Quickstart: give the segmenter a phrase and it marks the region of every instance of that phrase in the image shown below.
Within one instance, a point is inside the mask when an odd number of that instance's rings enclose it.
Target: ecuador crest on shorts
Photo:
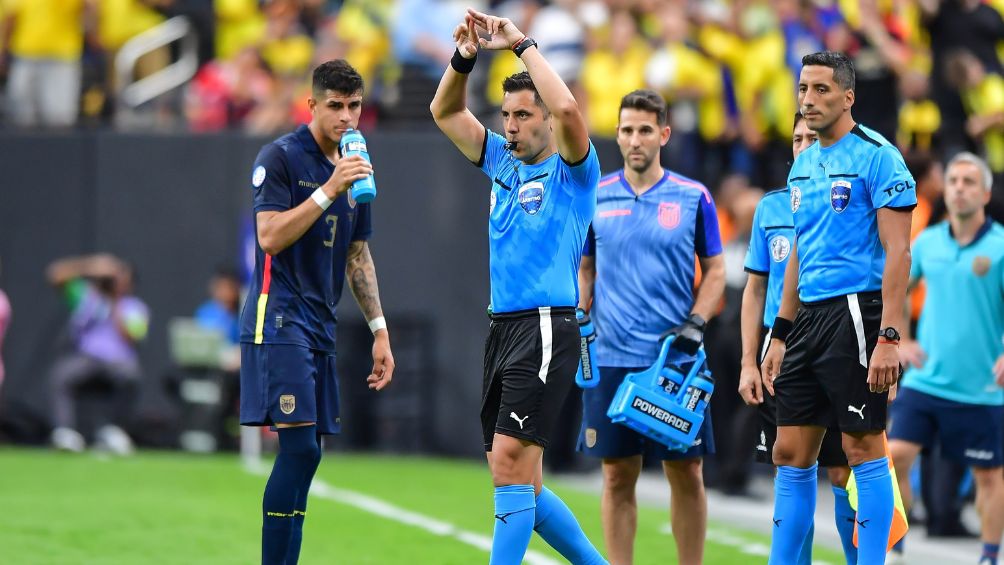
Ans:
[[[289,394],[284,394],[279,397],[279,406],[282,413],[288,415],[292,413],[295,409],[295,395]]]

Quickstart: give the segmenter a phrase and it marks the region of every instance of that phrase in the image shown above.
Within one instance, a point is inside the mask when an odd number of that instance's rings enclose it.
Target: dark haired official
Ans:
[[[262,565],[296,565],[299,556],[308,489],[321,458],[320,435],[339,433],[338,386],[335,371],[336,308],[346,279],[374,334],[373,369],[367,380],[371,389],[381,390],[391,382],[394,363],[380,302],[374,265],[367,243],[371,233],[370,204],[358,204],[347,193],[353,182],[372,174],[372,166],[361,156],[341,157],[338,142],[348,129],[357,127],[361,109],[364,81],[347,62],[335,59],[314,69],[309,123],[261,148],[251,175],[256,235],[255,268],[241,320],[241,425],[277,427],[280,446],[263,497]]]
[[[798,89],[799,110],[820,141],[798,155],[787,180],[796,238],[785,274],[781,305],[773,326],[771,343],[761,367],[766,386],[776,399],[778,432],[772,455],[777,472],[770,564],[794,564],[815,512],[817,458],[827,425],[835,418],[842,433],[842,445],[858,487],[858,564],[883,564],[893,515],[894,496],[885,446],[887,392],[899,376],[899,328],[903,327],[905,294],[910,266],[909,239],[912,208],[916,205],[915,185],[898,150],[874,131],[854,122],[850,112],[855,100],[853,66],[842,53],[822,52],[803,57]]]
[[[572,386],[579,359],[579,330],[574,310],[577,300],[576,275],[588,226],[595,210],[599,162],[587,133],[587,126],[570,91],[535,47],[535,41],[521,33],[511,21],[470,10],[453,34],[458,48],[443,77],[430,108],[437,125],[472,163],[479,167],[492,182],[489,194],[489,240],[492,319],[485,354],[481,415],[484,444],[495,488],[495,526],[490,562],[494,565],[521,564],[533,530],[573,564],[589,565],[606,563],[582,532],[574,516],[560,498],[542,485],[541,459],[561,407]],[[466,106],[467,74],[473,69],[478,49],[511,49],[529,70],[506,78],[502,85],[504,93],[501,115],[505,136],[487,130]],[[478,26],[490,36],[479,39]]]

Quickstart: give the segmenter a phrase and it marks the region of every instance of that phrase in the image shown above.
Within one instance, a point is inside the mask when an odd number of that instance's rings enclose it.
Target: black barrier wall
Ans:
[[[167,321],[176,316],[190,316],[206,296],[206,282],[217,264],[238,264],[241,221],[250,211],[250,170],[259,147],[268,140],[235,135],[136,135],[109,132],[41,135],[0,134],[0,163],[4,172],[0,197],[0,286],[10,295],[14,319],[3,352],[8,374],[0,394],[0,424],[9,437],[43,439],[48,432],[47,373],[51,360],[66,343],[62,333],[66,315],[57,293],[44,282],[45,266],[56,257],[107,250],[130,261],[138,274],[137,294],[152,308],[151,332],[142,347],[145,385],[139,404],[149,426],[164,425],[173,415],[164,400],[161,384],[172,369],[167,345]],[[410,336],[421,330],[432,333],[420,346],[431,351],[398,359],[399,365],[421,357],[429,368],[402,366],[399,378],[422,378],[422,406],[409,408],[422,437],[421,447],[447,453],[476,454],[482,451],[478,417],[483,349],[488,323],[485,312],[489,299],[487,243],[488,180],[441,135],[432,133],[373,134],[368,137],[379,193],[374,206],[374,235],[370,243],[377,267],[382,300],[395,346],[395,320],[407,320]],[[338,353],[344,379],[365,379],[370,353],[357,339],[344,339]],[[362,317],[346,287],[339,306],[340,327],[358,327]],[[606,144],[599,148],[605,171],[618,166],[616,148]],[[389,404],[381,413],[395,412],[394,404]],[[401,344],[413,352],[416,343]]]

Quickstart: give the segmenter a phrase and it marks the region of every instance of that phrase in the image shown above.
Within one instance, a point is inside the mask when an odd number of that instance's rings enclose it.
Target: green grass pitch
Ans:
[[[7,565],[66,565],[253,564],[259,562],[260,499],[266,477],[245,471],[235,456],[196,456],[173,453],[144,453],[125,459],[8,448],[0,449],[0,563]],[[317,475],[325,484],[363,494],[490,538],[493,525],[491,510],[492,489],[485,464],[471,461],[326,453]],[[333,500],[311,496],[300,564],[381,565],[465,565],[487,563],[488,553],[449,535],[439,535]],[[673,541],[665,531],[668,513],[661,508],[641,507],[636,548],[636,565],[662,565],[676,563]],[[768,545],[768,538],[712,522],[711,529],[725,533],[731,544],[707,543],[705,564],[766,563],[765,556],[746,553],[741,546]],[[602,545],[598,496],[570,490],[555,482],[551,486],[570,505],[593,542]],[[556,553],[535,537],[530,547],[563,563]],[[816,558],[832,563],[842,562],[838,553],[817,548]]]

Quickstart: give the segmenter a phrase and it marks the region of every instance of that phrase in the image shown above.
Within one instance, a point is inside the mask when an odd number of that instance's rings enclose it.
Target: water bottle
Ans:
[[[576,316],[580,331],[580,361],[575,379],[577,385],[581,388],[591,388],[597,386],[600,380],[599,369],[593,363],[595,356],[595,330],[590,318],[582,309],[576,309]]]
[[[674,395],[679,391],[683,384],[684,376],[681,368],[676,366],[663,366],[659,374],[658,386],[664,390],[668,395]]]
[[[684,398],[684,404],[687,409],[698,414],[702,414],[710,401],[714,388],[714,384],[709,372],[705,371],[701,372],[693,376],[687,388]]]
[[[340,150],[342,157],[346,157],[354,155],[361,155],[367,162],[371,162],[368,153],[365,139],[359,131],[354,129],[349,129],[342,136],[340,142]],[[365,178],[356,180],[350,190],[351,197],[358,203],[367,203],[372,201],[376,195],[376,189],[373,175],[371,174]]]

